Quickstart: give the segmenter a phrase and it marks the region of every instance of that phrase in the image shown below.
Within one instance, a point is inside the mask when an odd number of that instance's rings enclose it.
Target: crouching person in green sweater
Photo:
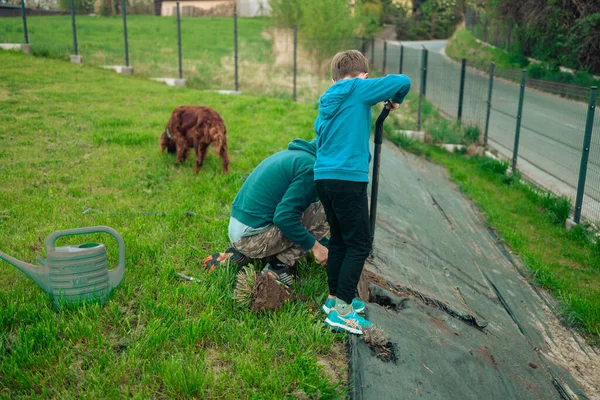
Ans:
[[[266,264],[262,272],[273,275],[277,280],[287,285],[291,284],[297,274],[296,263],[311,250],[318,264],[327,265],[328,250],[320,241],[325,243],[329,228],[323,207],[318,200],[315,187],[313,170],[316,159],[316,140],[307,141],[300,139],[296,139],[289,144],[288,149],[272,155],[259,164],[249,176],[233,201],[228,232],[232,247],[225,252],[209,256],[205,262],[205,268],[211,272],[216,265],[227,261],[241,265],[248,263],[250,259],[266,259]]]

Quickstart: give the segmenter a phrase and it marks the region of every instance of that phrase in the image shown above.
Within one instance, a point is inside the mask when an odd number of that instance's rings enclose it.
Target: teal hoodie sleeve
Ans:
[[[309,205],[317,200],[316,190],[314,184],[314,177],[313,170],[309,168],[304,171],[296,177],[289,186],[285,194],[276,209],[273,219],[273,223],[279,228],[283,235],[291,241],[301,246],[304,250],[309,250],[313,247],[316,240],[314,236],[303,226],[301,219],[303,213]]]
[[[356,89],[361,91],[360,96],[367,105],[372,106],[380,102],[390,99],[395,103],[401,104],[411,88],[411,81],[406,75],[396,74],[391,74],[381,78],[365,79],[359,81]]]

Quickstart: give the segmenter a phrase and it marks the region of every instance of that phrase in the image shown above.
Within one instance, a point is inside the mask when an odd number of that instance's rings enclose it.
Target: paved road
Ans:
[[[542,186],[559,193],[575,198],[587,110],[587,103],[570,100],[526,87],[520,139],[518,168],[527,176]],[[460,66],[444,55],[445,41],[426,41],[422,42],[404,42],[403,72],[411,77],[414,89],[418,91],[420,83],[421,48],[429,49],[426,91],[427,98],[450,117],[457,118],[460,75]],[[497,77],[494,82],[489,130],[489,143],[507,158],[512,158],[519,94],[519,85]],[[486,108],[489,81],[487,74],[467,69],[463,110],[463,121],[485,126]],[[597,122],[592,141],[583,209],[583,215],[594,221],[600,220],[600,113],[596,113]],[[386,72],[399,72],[400,56],[400,42],[387,41]],[[377,41],[375,47],[375,66],[383,68],[383,41]]]

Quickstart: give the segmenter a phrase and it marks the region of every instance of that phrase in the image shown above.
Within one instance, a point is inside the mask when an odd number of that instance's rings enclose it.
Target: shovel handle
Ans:
[[[383,125],[392,108],[390,100],[384,102],[384,107],[381,112],[376,121],[375,128],[374,142],[375,144],[374,149],[373,170],[372,174],[371,191],[370,222],[371,238],[371,242],[373,242],[376,222],[376,218],[378,193],[381,147],[383,140]]]
[[[125,265],[125,244],[121,235],[115,230],[107,226],[91,226],[93,227],[78,228],[56,231],[50,234],[45,241],[45,246],[47,251],[54,249],[56,240],[61,237],[86,234],[103,233],[107,233],[113,236],[117,240],[119,248],[119,261],[117,266],[113,269],[108,271],[109,273],[109,283],[111,288],[118,286],[124,277]]]

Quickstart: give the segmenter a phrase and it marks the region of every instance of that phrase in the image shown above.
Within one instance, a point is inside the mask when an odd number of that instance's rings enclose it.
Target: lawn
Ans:
[[[459,62],[463,58],[467,59],[470,65],[479,66],[489,71],[489,63],[494,62],[498,68],[505,69],[520,69],[521,67],[515,59],[511,58],[511,54],[507,51],[503,49],[490,46],[486,46],[482,43],[477,41],[476,37],[469,31],[465,28],[459,28],[449,40],[445,50],[446,54]]]
[[[129,396],[139,398],[223,398],[344,397],[343,371],[330,375],[333,354],[344,358],[343,335],[335,336],[324,328],[319,308],[326,294],[326,271],[312,262],[303,264],[297,290],[308,297],[307,302],[289,303],[273,314],[256,314],[238,306],[231,296],[236,274],[228,268],[207,276],[200,266],[204,256],[227,247],[227,228],[231,202],[246,176],[265,157],[284,148],[295,137],[313,138],[314,107],[266,97],[229,96],[167,86],[135,77],[123,77],[109,71],[7,52],[0,52],[0,250],[29,263],[38,255],[44,255],[43,239],[54,230],[107,224],[123,235],[127,248],[125,279],[104,306],[93,304],[56,310],[41,289],[21,272],[0,261],[0,393],[6,397],[112,398]],[[160,153],[158,139],[173,107],[182,104],[204,104],[218,109],[227,124],[231,162],[229,175],[221,174],[220,158],[211,153],[199,175],[193,173],[193,156],[180,168],[173,167],[174,156]],[[63,239],[58,244],[100,241],[109,247],[109,263],[116,264],[116,242],[109,237],[93,235]],[[199,277],[198,284],[179,279],[176,271]]]
[[[495,62],[495,75],[515,81],[520,82],[522,69],[526,67],[528,78],[538,80],[534,87],[553,93],[568,96],[569,91],[545,82],[556,82],[569,85],[575,85],[587,87],[599,85],[600,81],[584,69],[572,73],[560,71],[559,67],[544,63],[532,62],[523,55],[518,48],[509,50],[487,45],[479,40],[466,28],[459,28],[449,40],[445,50],[446,54],[458,62],[465,57],[468,61],[468,65],[489,73],[490,62]]]
[[[291,99],[293,92],[293,43],[290,31],[275,30],[269,18],[238,18],[239,51],[239,89],[244,93]],[[233,18],[181,18],[182,49],[182,73],[189,86],[200,89],[234,90],[234,35]],[[132,15],[127,18],[130,63],[134,68],[134,74],[148,77],[178,77],[177,23],[175,17],[163,17]],[[106,65],[125,65],[122,16],[100,17],[81,15],[76,17],[78,49],[86,64],[100,67]],[[70,16],[28,17],[29,40],[34,55],[68,60],[74,49]],[[324,77],[314,73],[311,59],[304,51],[298,50],[298,98],[302,101],[315,101],[329,83]],[[0,27],[0,43],[23,43],[22,18],[3,18]]]

